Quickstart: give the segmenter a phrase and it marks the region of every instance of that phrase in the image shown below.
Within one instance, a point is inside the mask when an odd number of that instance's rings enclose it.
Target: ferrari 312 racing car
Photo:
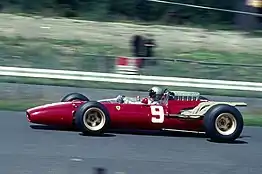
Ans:
[[[199,132],[206,133],[208,137],[215,141],[232,141],[238,138],[242,132],[244,123],[241,113],[236,107],[239,106],[246,106],[246,103],[236,102],[215,102],[201,97],[199,92],[171,91],[165,89],[162,96],[157,103],[148,103],[147,98],[142,99],[135,97],[127,97],[119,95],[115,98],[95,101],[90,101],[85,95],[78,93],[71,93],[62,98],[61,102],[53,103],[31,108],[26,111],[27,118],[30,123],[71,127],[75,128],[83,133],[96,134],[102,134],[110,129],[164,130],[169,131],[174,131]]]

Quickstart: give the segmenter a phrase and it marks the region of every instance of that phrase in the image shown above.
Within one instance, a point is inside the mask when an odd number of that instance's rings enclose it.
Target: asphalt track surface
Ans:
[[[1,138],[0,157],[1,164],[0,173],[7,174],[89,174],[93,173],[94,167],[99,167],[106,168],[108,174],[118,173],[119,174],[186,174],[222,174],[226,173],[235,174],[257,174],[262,173],[262,128],[246,127],[240,139],[233,143],[229,144],[210,142],[204,135],[173,133],[142,133],[134,134],[126,132],[109,133],[102,137],[83,136],[79,132],[60,130],[54,130],[50,128],[39,126],[31,128],[27,121],[24,113],[20,112],[13,112],[1,111],[0,134]]]

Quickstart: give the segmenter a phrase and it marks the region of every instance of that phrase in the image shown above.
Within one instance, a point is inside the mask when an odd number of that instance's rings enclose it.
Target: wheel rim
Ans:
[[[232,114],[228,113],[222,113],[224,114],[220,114],[216,119],[215,124],[216,129],[220,134],[225,135],[229,135],[233,133],[236,129],[237,125],[237,122],[235,118]]]
[[[97,131],[103,128],[105,124],[106,120],[106,119],[105,115],[103,111],[97,108],[89,108],[84,114],[83,120],[86,127],[87,128],[92,131]]]

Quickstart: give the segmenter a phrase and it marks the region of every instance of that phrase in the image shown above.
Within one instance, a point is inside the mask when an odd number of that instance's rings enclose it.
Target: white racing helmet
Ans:
[[[148,92],[149,92],[149,97],[153,99],[155,101],[156,101],[160,100],[164,93],[164,90],[162,88],[154,86],[153,88],[152,86],[151,90],[150,88]]]

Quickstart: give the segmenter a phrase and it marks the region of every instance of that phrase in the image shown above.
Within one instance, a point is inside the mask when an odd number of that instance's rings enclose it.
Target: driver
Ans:
[[[152,88],[148,90],[149,94],[149,97],[147,98],[142,99],[144,100],[144,103],[145,102],[148,104],[159,104],[159,102],[161,99],[164,93],[164,90],[162,88],[154,86],[153,88],[152,86]],[[147,100],[149,101],[145,101],[146,100]]]
[[[123,99],[126,97],[120,95],[116,97],[116,101],[119,103],[141,103],[141,102],[145,104],[157,104],[161,103],[159,102],[162,98],[164,94],[165,90],[162,89],[162,88],[154,86],[155,87],[153,87],[147,91],[149,92],[149,97],[143,98],[140,102],[140,99],[136,99],[139,101],[136,102]]]

